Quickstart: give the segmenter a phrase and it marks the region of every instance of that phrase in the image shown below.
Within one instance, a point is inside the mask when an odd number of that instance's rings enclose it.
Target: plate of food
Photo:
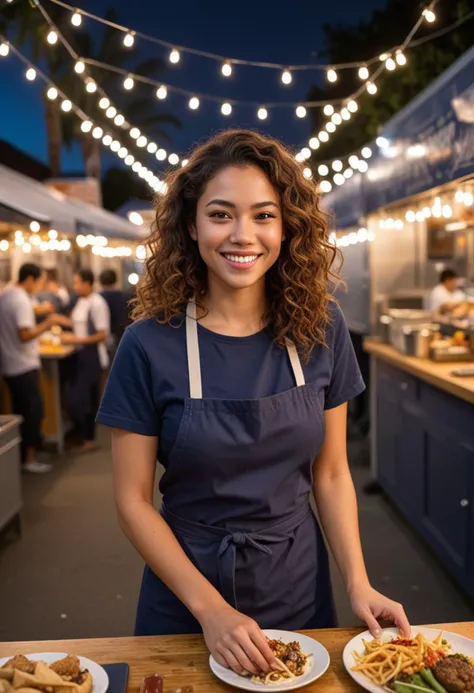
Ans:
[[[106,693],[109,683],[108,675],[100,665],[84,657],[79,657],[62,653],[45,652],[25,655],[19,654],[11,658],[0,659],[0,693]]]
[[[280,663],[280,670],[257,676],[241,676],[221,665],[210,655],[210,667],[214,674],[225,683],[240,689],[253,691],[262,690],[262,686],[271,686],[271,690],[286,691],[292,691],[303,687],[321,677],[328,670],[330,659],[327,650],[317,641],[307,636],[291,632],[279,630],[263,630],[270,646]]]
[[[474,693],[474,641],[456,634],[422,627],[413,627],[410,640],[404,639],[395,628],[383,630],[381,638],[374,640],[368,631],[352,639],[345,648],[343,655],[343,662],[348,672],[359,685],[372,693],[380,693],[384,690],[393,693]]]

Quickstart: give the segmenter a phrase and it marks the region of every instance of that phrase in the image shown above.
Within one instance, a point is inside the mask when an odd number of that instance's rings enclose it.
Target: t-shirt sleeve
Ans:
[[[152,380],[148,358],[145,351],[132,329],[127,329],[120,343],[112,365],[97,416],[97,421],[102,424],[142,435],[153,436],[158,436],[159,419],[153,396]]]
[[[16,324],[17,329],[34,328],[36,324],[36,321],[32,302],[26,295],[18,297],[16,304],[15,314]]]
[[[332,353],[332,367],[331,376],[325,399],[325,409],[332,409],[352,399],[364,391],[365,387],[351,340],[348,328],[341,310],[335,303],[331,308],[334,312],[332,324],[330,328],[330,339],[328,345]]]
[[[97,331],[103,331],[110,334],[110,313],[109,308],[105,300],[101,297],[97,297],[97,300],[94,301],[91,306],[91,317],[94,325]]]

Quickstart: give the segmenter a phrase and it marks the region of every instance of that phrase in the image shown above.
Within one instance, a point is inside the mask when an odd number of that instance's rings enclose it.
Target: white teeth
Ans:
[[[258,257],[258,255],[254,255],[244,256],[238,255],[224,254],[224,256],[228,261],[240,263],[249,263],[255,261]]]

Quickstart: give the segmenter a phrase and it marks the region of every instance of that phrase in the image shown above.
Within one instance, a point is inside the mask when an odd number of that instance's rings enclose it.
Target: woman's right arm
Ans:
[[[114,428],[112,435],[112,450],[115,500],[121,529],[153,571],[185,605],[201,624],[208,648],[218,662],[233,669],[239,673],[246,671],[256,674],[258,669],[266,672],[277,667],[275,659],[261,630],[253,620],[233,609],[188,558],[168,525],[152,505],[157,453],[157,438]]]

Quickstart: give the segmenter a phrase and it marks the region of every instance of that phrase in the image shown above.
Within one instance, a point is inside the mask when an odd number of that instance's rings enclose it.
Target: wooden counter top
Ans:
[[[74,350],[74,346],[52,346],[40,345],[39,350],[40,355],[41,359],[63,359],[71,355]]]
[[[474,405],[474,376],[459,378],[449,375],[454,368],[473,365],[469,363],[439,363],[429,360],[406,356],[388,345],[369,338],[364,341],[364,350],[368,353],[389,363],[445,391]]]
[[[209,668],[208,662],[209,654],[205,646],[202,636],[195,635],[175,636],[34,642],[13,643],[0,643],[0,657],[9,657],[19,653],[25,654],[37,652],[65,652],[87,657],[102,664],[127,662],[130,667],[128,693],[137,693],[142,680],[145,676],[155,673],[162,675],[165,681],[164,693],[175,693],[180,687],[193,685],[193,693],[229,693],[232,689],[215,678]],[[361,689],[353,681],[344,669],[342,662],[342,653],[347,642],[361,631],[357,629],[334,629],[306,632],[319,641],[328,649],[331,659],[331,664],[328,671],[321,679],[304,689],[309,692],[340,693],[359,693]],[[474,639],[474,624],[468,622],[438,626],[439,629],[453,632]]]

